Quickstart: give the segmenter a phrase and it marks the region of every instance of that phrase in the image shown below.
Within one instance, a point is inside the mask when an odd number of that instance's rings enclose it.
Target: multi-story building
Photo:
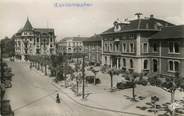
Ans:
[[[69,58],[73,58],[80,57],[82,56],[79,54],[83,53],[83,40],[84,40],[88,37],[68,37],[64,38],[60,41],[57,43],[57,53],[66,54],[67,54]]]
[[[56,49],[55,44],[55,36],[54,29],[48,28],[33,28],[28,18],[23,28],[18,31],[18,32],[13,35],[13,39],[15,40],[15,56],[20,59],[23,60],[27,60],[27,57],[30,55],[48,55],[55,54]]]
[[[100,35],[96,35],[95,33],[95,35],[90,37],[83,41],[84,49],[85,54],[86,52],[86,58],[85,56],[86,61],[88,61],[90,63],[97,63],[101,64],[102,55],[101,46],[101,41],[102,37]]]
[[[149,43],[150,47],[149,52],[152,63],[151,64],[151,69],[153,72],[156,71],[163,75],[167,75],[174,76],[175,72],[179,72],[184,78],[184,25],[181,25],[177,26],[173,26],[164,28],[159,32],[150,37]]]
[[[102,51],[102,64],[106,64],[112,67],[116,67],[117,69],[132,70],[136,72],[140,72],[147,71],[145,72],[151,71],[155,72],[159,71],[158,66],[158,60],[153,58],[149,52],[150,48],[149,47],[149,39],[152,35],[157,33],[161,31],[162,28],[174,25],[170,23],[156,18],[152,15],[151,14],[149,18],[142,18],[140,17],[141,13],[137,13],[137,19],[120,23],[122,22],[116,21],[114,23],[114,27],[111,28],[101,34],[102,38],[103,36],[102,43],[103,48]]]

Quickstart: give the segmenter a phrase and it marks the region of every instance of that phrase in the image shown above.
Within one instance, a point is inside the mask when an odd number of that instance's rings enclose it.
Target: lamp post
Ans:
[[[63,67],[64,69],[64,74],[65,80],[64,78],[65,82],[65,88],[67,88],[67,84],[66,80],[67,78],[66,77],[67,69],[65,69],[69,67],[67,66],[68,64],[67,65],[68,59],[68,55],[66,53],[66,56],[65,67]]]
[[[85,66],[84,63],[85,63],[84,59],[85,55],[83,53],[83,57],[82,70],[82,77],[83,81],[82,86],[82,99],[84,99],[85,95],[85,72],[84,74],[85,70]]]

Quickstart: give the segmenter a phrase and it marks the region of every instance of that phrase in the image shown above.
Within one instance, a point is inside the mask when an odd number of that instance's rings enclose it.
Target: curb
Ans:
[[[79,102],[72,97],[66,93],[59,87],[57,87],[59,86],[53,83],[51,83],[52,85],[58,89],[67,96],[73,101],[78,104],[82,106],[85,106],[86,107],[95,109],[100,110],[112,112],[117,113],[125,114],[129,114],[137,116],[151,116],[151,115],[137,114],[138,113],[125,112],[117,110],[115,110],[107,108],[97,107],[98,106],[87,105]]]

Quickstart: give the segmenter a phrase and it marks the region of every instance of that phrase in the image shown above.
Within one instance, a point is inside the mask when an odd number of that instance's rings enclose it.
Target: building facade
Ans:
[[[93,36],[92,36],[83,41],[84,49],[85,54],[86,52],[86,56],[85,58],[87,62],[92,63],[96,63],[101,64],[102,54],[101,45],[101,41],[102,37],[99,35],[95,35]]]
[[[160,74],[165,75],[174,76],[176,72],[179,72],[184,78],[184,32],[184,25],[178,25],[180,26],[175,26],[163,28],[161,31],[153,35],[149,40],[150,48],[149,52],[151,57],[151,59],[156,61],[155,63],[153,62],[151,67],[158,67],[159,71]]]
[[[18,32],[13,35],[13,39],[15,40],[15,56],[19,59],[23,60],[27,60],[28,56],[31,55],[51,55],[56,53],[55,40],[55,36],[54,29],[48,28],[33,28],[28,18],[26,22],[26,23],[23,28],[18,31]]]
[[[64,38],[60,41],[57,43],[57,53],[62,54],[66,54],[70,59],[72,58],[76,58],[81,57],[81,55],[83,52],[83,48],[84,48],[83,44],[83,40],[84,40],[88,37],[67,37],[65,38]]]
[[[160,70],[158,66],[158,59],[155,58],[151,58],[151,55],[149,51],[149,38],[153,35],[161,31],[162,28],[174,25],[170,23],[156,18],[152,15],[151,14],[149,18],[140,18],[140,15],[137,15],[137,19],[121,23],[121,22],[117,21],[113,22],[114,26],[101,34],[102,38],[102,47],[103,45],[102,54],[102,65],[106,64],[110,66],[110,67],[114,67],[118,69],[129,70],[131,70],[139,73],[140,72],[157,72]]]

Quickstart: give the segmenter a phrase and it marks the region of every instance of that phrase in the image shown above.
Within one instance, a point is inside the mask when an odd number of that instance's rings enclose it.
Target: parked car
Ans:
[[[130,82],[118,82],[120,83],[116,83],[118,84],[116,85],[118,89],[125,89],[132,88],[132,86]]]

